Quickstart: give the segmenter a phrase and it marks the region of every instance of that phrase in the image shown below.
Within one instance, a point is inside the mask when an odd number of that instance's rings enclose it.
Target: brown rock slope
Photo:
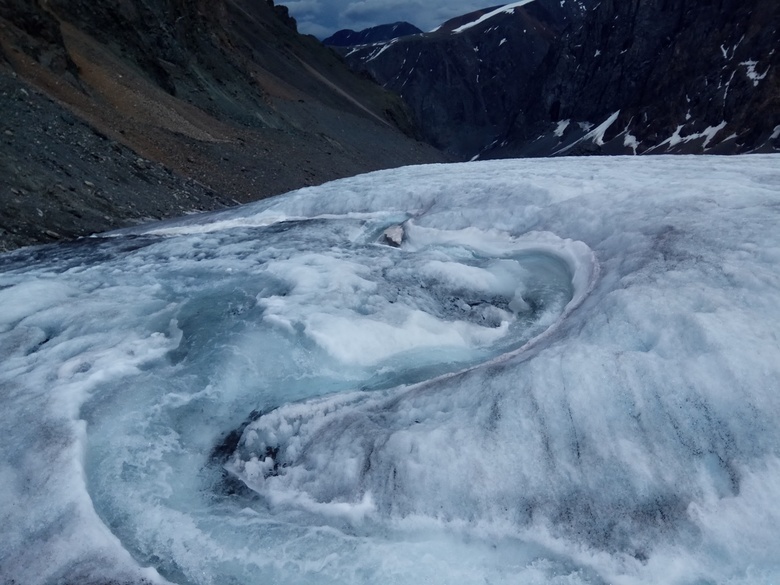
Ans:
[[[249,201],[296,188],[380,168],[442,160],[442,154],[414,139],[414,128],[400,99],[352,73],[314,38],[299,35],[284,9],[264,0],[0,0],[0,250],[81,235],[141,221]]]

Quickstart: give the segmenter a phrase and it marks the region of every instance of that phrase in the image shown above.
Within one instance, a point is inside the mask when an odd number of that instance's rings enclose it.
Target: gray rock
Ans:
[[[383,239],[384,243],[393,247],[401,247],[404,237],[404,230],[402,225],[397,225],[387,228],[383,233]]]

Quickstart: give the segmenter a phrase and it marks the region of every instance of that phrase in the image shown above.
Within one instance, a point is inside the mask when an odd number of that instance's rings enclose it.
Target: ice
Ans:
[[[4,431],[0,449],[0,583],[347,584],[351,583],[764,584],[780,579],[780,427],[780,342],[779,156],[752,155],[736,157],[632,157],[519,160],[411,167],[366,174],[222,212],[127,230],[66,245],[32,248],[0,256],[0,419]]]
[[[618,118],[620,113],[620,109],[608,117],[602,124],[591,130],[589,124],[584,125],[580,122],[580,127],[584,130],[588,132],[587,134],[570,145],[556,152],[555,154],[562,154],[570,150],[575,146],[583,142],[592,141],[595,145],[604,146],[604,136],[606,132]]]

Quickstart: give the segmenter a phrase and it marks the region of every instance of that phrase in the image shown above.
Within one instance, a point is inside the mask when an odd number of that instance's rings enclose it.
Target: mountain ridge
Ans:
[[[370,75],[383,86],[401,95],[413,113],[425,139],[435,146],[463,160],[478,154],[507,131],[509,120],[514,119],[528,84],[557,38],[561,36],[570,21],[578,18],[587,3],[571,0],[544,2],[537,0],[481,9],[449,20],[430,33],[362,47],[337,48],[354,70]]]
[[[693,5],[682,0],[636,2],[565,2],[533,0],[484,9],[452,19],[431,33],[372,46],[341,49],[352,68],[369,75],[404,98],[429,142],[463,159],[576,154],[715,153],[773,152],[780,149],[780,53],[770,49],[780,45],[780,4],[767,0],[744,3],[722,0]]]
[[[351,29],[342,29],[322,41],[325,46],[350,46],[389,41],[400,37],[423,33],[423,31],[412,24],[404,21],[399,21],[393,23],[372,27],[359,31],[355,31]]]

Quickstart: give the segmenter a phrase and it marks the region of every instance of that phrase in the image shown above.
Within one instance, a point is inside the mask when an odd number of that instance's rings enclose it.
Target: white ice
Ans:
[[[216,214],[196,216],[63,245],[28,249],[0,256],[0,527],[0,582],[21,584],[100,583],[250,584],[255,583],[471,583],[764,584],[780,580],[780,381],[780,156],[632,157],[498,161],[403,168],[354,177]],[[387,244],[386,230],[402,231],[399,248]]]

